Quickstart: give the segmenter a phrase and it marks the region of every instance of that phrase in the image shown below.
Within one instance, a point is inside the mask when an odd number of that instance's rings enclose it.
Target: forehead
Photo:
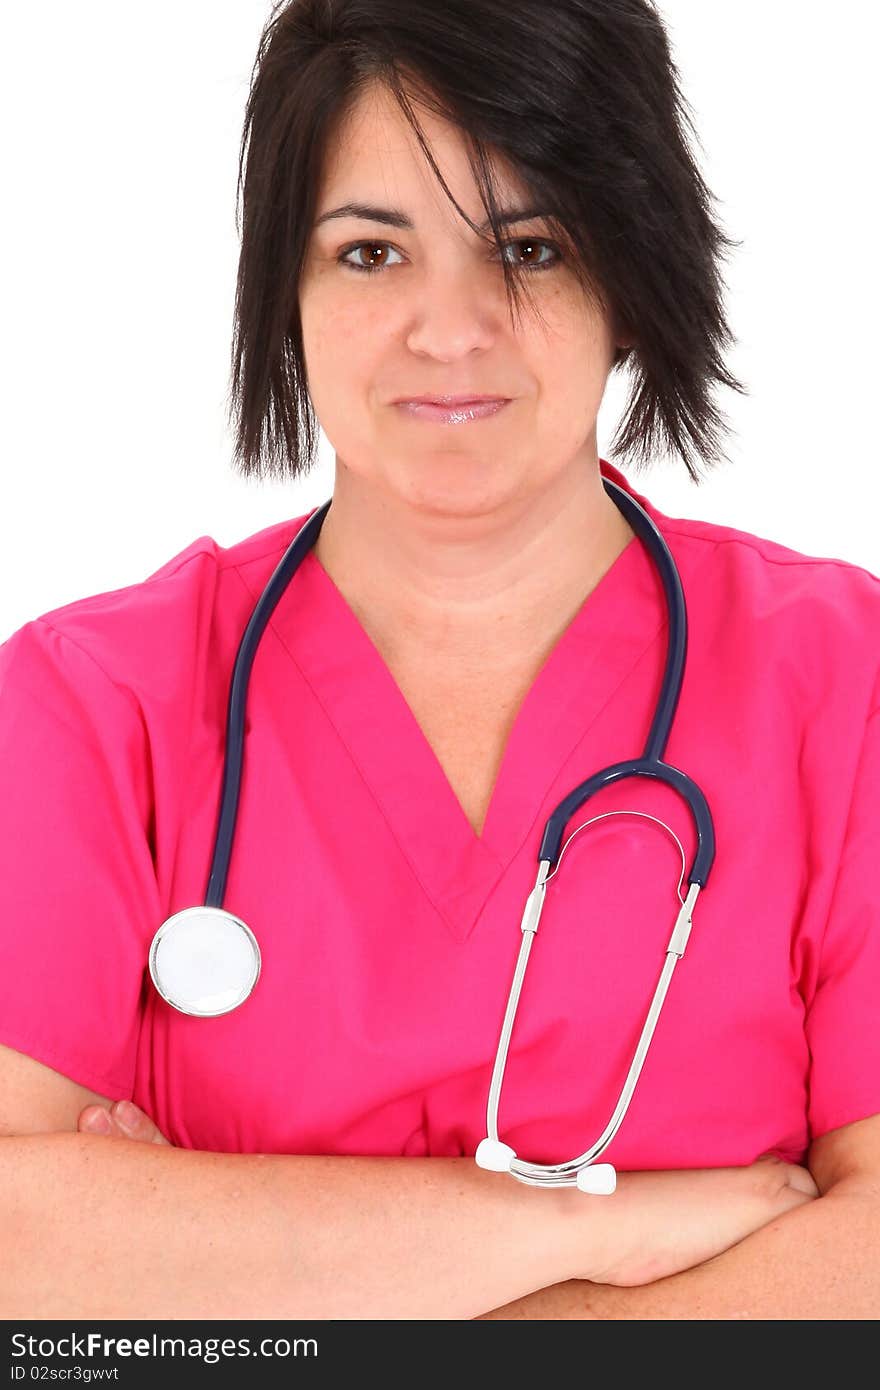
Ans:
[[[353,201],[355,194],[400,206],[428,201],[455,215],[413,130],[392,93],[381,83],[375,82],[366,87],[328,135],[319,193],[319,212],[340,194]],[[411,99],[417,120],[434,159],[453,195],[463,207],[482,216],[482,199],[469,162],[466,139],[459,127]],[[500,200],[526,194],[524,181],[498,151],[487,150]]]

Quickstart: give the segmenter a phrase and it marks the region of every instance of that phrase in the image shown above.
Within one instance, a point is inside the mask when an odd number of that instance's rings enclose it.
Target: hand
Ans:
[[[116,1102],[108,1109],[100,1105],[91,1105],[84,1108],[78,1117],[77,1132],[102,1134],[108,1137],[126,1138],[156,1144],[171,1145],[149,1116],[138,1107],[134,1106],[135,1116],[130,1124],[123,1124],[119,1109],[121,1104],[133,1105],[133,1102]],[[93,1128],[93,1121],[103,1116],[109,1121],[109,1129],[101,1129]]]
[[[808,1170],[765,1154],[749,1166],[712,1169],[619,1173],[617,1191],[609,1196],[583,1196],[588,1206],[583,1215],[590,1228],[586,1238],[593,1252],[590,1272],[579,1271],[573,1276],[599,1283],[627,1286],[646,1284],[708,1261],[791,1209],[818,1198],[818,1190]]]

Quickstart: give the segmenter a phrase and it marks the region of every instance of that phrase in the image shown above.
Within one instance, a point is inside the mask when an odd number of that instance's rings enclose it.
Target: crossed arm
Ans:
[[[716,1257],[679,1274],[632,1288],[574,1280],[554,1285],[481,1315],[481,1320],[784,1319],[874,1319],[880,1317],[880,1114],[829,1131],[811,1144],[807,1163],[821,1196],[782,1215]],[[141,1113],[139,1124],[126,1137],[157,1143],[167,1142],[149,1118]],[[81,1129],[100,1106],[82,1111]]]
[[[807,1164],[820,1191],[820,1198],[790,1211],[704,1264],[652,1283],[631,1287],[619,1287],[574,1280],[555,1285],[481,1316],[485,1319],[703,1320],[708,1319],[868,1319],[880,1318],[880,1114],[829,1132],[812,1143]]]

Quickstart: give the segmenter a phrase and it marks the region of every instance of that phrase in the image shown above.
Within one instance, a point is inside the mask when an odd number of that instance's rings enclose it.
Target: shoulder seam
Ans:
[[[243,560],[239,559],[230,559],[228,563],[219,567],[225,572],[233,569],[237,571],[244,565],[250,564],[254,561],[266,558],[266,557],[288,548],[289,542],[281,542],[281,544],[276,544],[265,550],[250,556]]]
[[[243,564],[248,564],[286,548],[287,542],[283,541],[272,545],[256,554],[249,556],[244,560],[232,558],[224,558],[223,562],[217,562],[217,569],[221,572],[226,572],[231,569],[236,569]],[[174,569],[164,574],[155,573],[140,582],[147,584],[174,577],[182,569],[189,564],[205,556],[206,551],[200,551],[181,559]]]
[[[835,557],[814,556],[794,554],[789,558],[767,555],[761,546],[763,542],[777,546],[783,544],[766,538],[742,536],[712,536],[699,534],[680,527],[664,525],[661,529],[669,533],[688,539],[696,539],[713,545],[728,544],[740,544],[756,551],[767,563],[788,567],[799,565],[830,565],[858,571],[880,585],[880,577],[857,562]],[[712,523],[698,523],[708,525]]]
[[[114,589],[103,590],[97,593],[85,595],[78,599],[74,599],[56,609],[47,610],[52,613],[74,607],[79,604],[85,604],[94,599],[111,597],[118,594],[122,594],[131,589],[140,589],[150,585],[174,578],[188,565],[206,556],[207,552],[199,551],[180,560],[178,564],[166,573],[155,572],[142,579],[121,585]],[[243,560],[231,558],[224,563],[216,562],[216,570],[221,573],[226,573],[239,567],[286,549],[286,543],[282,542]],[[47,621],[46,615],[40,615],[32,621],[41,621],[64,637],[68,635]],[[107,676],[112,682],[113,677]]]
[[[132,705],[139,720],[142,713],[139,703],[130,688],[120,683],[106,672],[94,655],[68,634],[48,621],[45,617],[40,616],[32,620],[36,623],[43,625],[72,646],[90,661],[100,672],[104,679],[123,695]]]
[[[73,646],[99,670],[104,679],[126,697],[133,707],[139,718],[141,717],[141,708],[132,690],[118,681],[107,672],[93,654],[61,628],[50,622],[46,616],[40,615],[31,620],[47,628]],[[243,562],[230,559],[228,564],[217,566],[221,572],[234,572],[239,574],[241,563],[248,564],[253,560],[258,560],[286,548],[283,541],[280,545],[274,545]],[[206,552],[199,552],[184,559],[169,573],[161,576],[150,576],[140,583],[146,585],[174,577],[182,568],[203,556]],[[123,586],[118,590],[108,592],[121,592],[124,588],[133,586]]]

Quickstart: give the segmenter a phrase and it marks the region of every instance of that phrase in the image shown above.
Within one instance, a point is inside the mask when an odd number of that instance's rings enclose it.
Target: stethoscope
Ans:
[[[521,942],[496,1052],[487,1105],[487,1134],[477,1147],[474,1161],[485,1170],[509,1172],[522,1183],[550,1187],[573,1186],[593,1194],[614,1192],[617,1175],[612,1165],[594,1163],[615,1137],[629,1107],[677,961],[683,956],[689,938],[696,896],[707,881],[715,855],[714,829],[708,805],[700,788],[684,773],[662,761],[681,690],[687,646],[687,616],[681,580],[667,543],[649,515],[623,488],[603,477],[604,487],[651,554],[662,579],[668,609],[669,635],[663,683],[642,758],[610,765],[573,789],[556,807],[546,824],[538,855],[539,869],[521,920]],[[680,904],[655,992],[623,1087],[609,1123],[594,1144],[574,1160],[552,1165],[527,1162],[498,1137],[498,1108],[510,1039],[530,952],[544,906],[546,886],[562,859],[562,833],[573,814],[599,789],[632,775],[664,780],[686,800],[697,829],[697,847],[688,881],[690,887],[685,900],[677,887]],[[250,996],[260,976],[261,956],[256,938],[245,922],[222,906],[229,868],[240,791],[248,681],[257,647],[270,617],[307,552],[314,546],[333,497],[309,515],[281,558],[254,609],[239,646],[231,680],[220,808],[205,904],[184,909],[167,918],[156,931],[149,950],[149,971],[158,993],[175,1010],[197,1017],[217,1017],[236,1009]]]

